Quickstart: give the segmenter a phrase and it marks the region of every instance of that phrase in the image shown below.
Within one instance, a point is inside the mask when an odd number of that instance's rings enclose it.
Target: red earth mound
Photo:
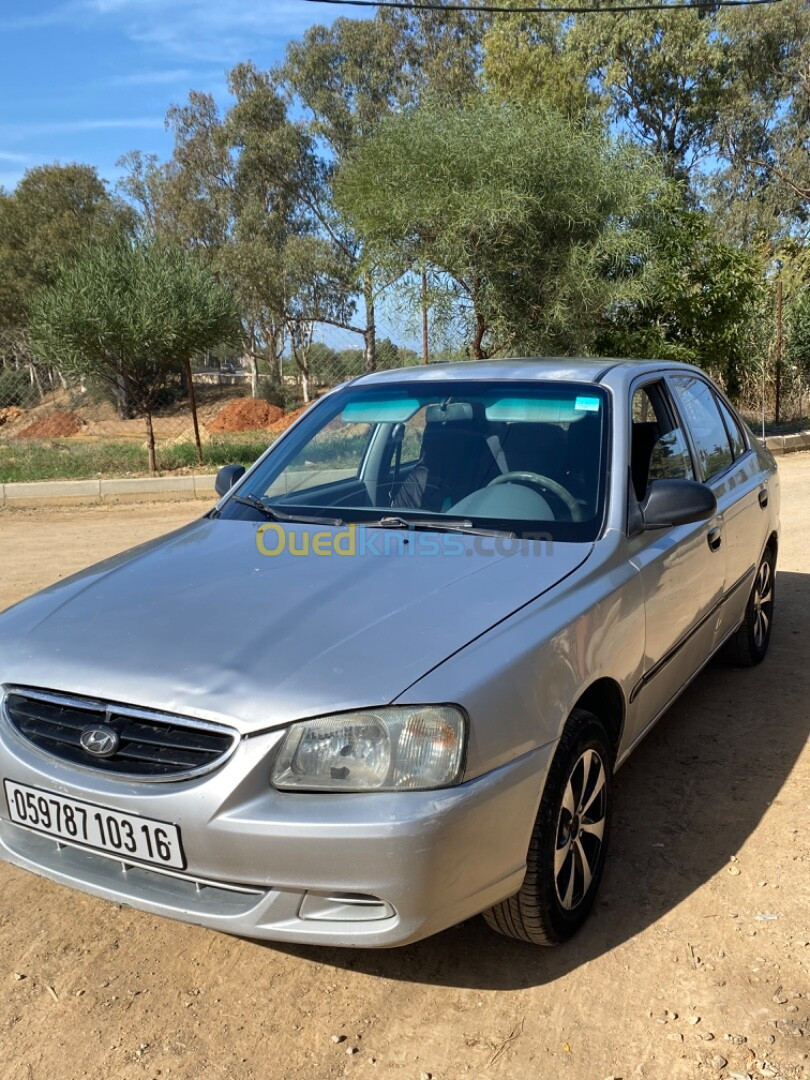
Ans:
[[[81,430],[81,422],[74,412],[66,410],[56,410],[38,419],[18,433],[19,438],[49,438],[68,437],[78,434]]]
[[[280,434],[288,428],[305,410],[309,408],[308,404],[297,409],[287,413],[283,413],[279,418],[271,423],[269,427],[270,433],[274,435]]]
[[[282,409],[265,401],[254,399],[239,399],[226,405],[207,426],[210,432],[236,432],[265,429],[282,419],[284,414]]]

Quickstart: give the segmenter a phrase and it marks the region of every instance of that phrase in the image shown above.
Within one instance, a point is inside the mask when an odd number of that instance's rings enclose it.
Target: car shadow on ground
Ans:
[[[617,776],[611,848],[599,900],[590,921],[571,942],[552,950],[515,942],[493,933],[479,917],[419,943],[396,950],[370,951],[270,944],[265,946],[306,961],[397,980],[480,989],[516,989],[548,983],[627,941],[657,921],[728,865],[760,822],[802,753],[810,730],[810,667],[807,663],[806,642],[810,627],[810,574],[780,573],[777,580],[777,618],[768,659],[756,669],[735,670],[717,660],[702,674],[650,734]]]

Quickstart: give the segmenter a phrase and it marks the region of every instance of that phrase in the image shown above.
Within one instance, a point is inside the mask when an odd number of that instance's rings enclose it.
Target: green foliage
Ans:
[[[198,90],[168,113],[175,148],[168,162],[136,150],[125,156],[117,200],[91,167],[73,164],[32,168],[12,193],[0,192],[0,403],[75,376],[92,385],[101,377],[122,411],[147,410],[178,391],[182,348],[164,349],[170,313],[191,302],[179,294],[130,290],[126,317],[110,298],[127,293],[126,273],[92,305],[75,292],[75,315],[48,290],[88,249],[122,236],[193,255],[233,297],[241,321],[240,353],[255,392],[287,405],[316,385],[420,359],[409,350],[376,337],[380,309],[397,316],[408,342],[421,341],[422,269],[426,270],[431,355],[605,351],[693,360],[723,378],[732,393],[773,357],[774,311],[763,293],[777,266],[789,298],[810,279],[810,86],[807,66],[810,14],[808,0],[782,0],[780,4],[714,11],[560,15],[382,8],[373,16],[312,27],[288,48],[284,64],[270,73],[241,62],[228,74],[228,105]],[[800,311],[804,300],[786,303],[786,370],[806,364]],[[78,337],[92,324],[95,344],[78,349],[43,330],[46,308]],[[325,326],[356,334],[358,349],[331,350]],[[29,352],[28,311],[38,312],[38,361]],[[151,343],[136,351],[133,335]]]
[[[600,123],[607,104],[587,76],[587,61],[572,45],[572,19],[563,16],[547,15],[541,19],[518,13],[496,15],[484,38],[483,70],[488,85],[499,98],[530,105],[542,102],[572,119],[586,118],[593,123]]]
[[[643,295],[645,265],[652,239],[646,221],[654,215],[654,199],[666,196],[665,184],[655,164],[591,129],[572,122],[546,107],[531,108],[481,99],[461,110],[450,107],[427,105],[387,119],[336,177],[337,201],[378,261],[404,272],[426,265],[434,269],[470,310],[470,352],[476,356],[501,352],[589,350],[605,311],[611,304]]]
[[[795,367],[805,381],[810,381],[810,287],[805,287],[802,291],[791,303],[787,320],[787,340],[786,357],[789,363]]]
[[[121,238],[108,244],[90,246],[78,260],[64,268],[55,286],[40,293],[32,316],[32,336],[36,350],[43,359],[57,362],[64,373],[77,378],[93,376],[125,388],[139,409],[150,411],[169,374],[197,352],[236,337],[238,315],[231,295],[198,258],[174,245],[156,242],[134,243]]]
[[[236,338],[239,331],[238,312],[230,292],[220,284],[211,270],[198,257],[171,243],[154,241],[132,243],[123,237],[112,242],[87,248],[83,255],[63,269],[55,285],[42,291],[32,308],[31,335],[34,350],[45,363],[56,363],[64,374],[75,379],[90,377],[106,382],[117,395],[146,417],[150,459],[154,468],[154,445],[150,416],[171,378],[196,352]]]
[[[675,206],[658,219],[655,235],[654,255],[649,264],[646,293],[633,303],[617,304],[611,311],[598,340],[598,349],[608,355],[662,358],[697,364],[721,380],[732,398],[739,394],[743,369],[747,361],[752,325],[760,317],[764,297],[763,271],[756,258],[718,239],[707,214]]]
[[[717,141],[723,164],[707,179],[712,211],[728,237],[739,244],[755,244],[769,257],[777,257],[789,272],[793,263],[806,274],[810,271],[807,224],[810,207],[810,77],[807,43],[810,38],[810,6],[803,0],[783,0],[778,4],[749,9],[726,9],[716,18],[719,30],[726,44],[728,71],[726,86],[720,106]]]
[[[301,40],[290,43],[280,76],[296,95],[311,115],[310,128],[316,136],[326,141],[336,159],[342,160],[375,131],[382,117],[388,114],[396,101],[401,71],[395,51],[397,37],[392,27],[382,20],[337,18],[329,27],[317,25],[309,28]]]
[[[28,170],[11,195],[0,191],[0,326],[18,326],[25,323],[27,308],[39,288],[53,283],[61,265],[75,258],[88,242],[105,239],[132,225],[133,216],[131,211],[111,198],[94,168],[82,165],[60,165],[52,164]]]

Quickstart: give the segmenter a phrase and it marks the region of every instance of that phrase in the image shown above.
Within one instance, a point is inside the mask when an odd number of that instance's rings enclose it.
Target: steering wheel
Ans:
[[[543,491],[549,492],[563,502],[570,514],[571,520],[577,522],[582,520],[581,508],[571,493],[556,481],[548,477],[526,470],[519,470],[505,473],[497,477],[487,485],[489,487],[507,483],[519,483],[538,487]]]

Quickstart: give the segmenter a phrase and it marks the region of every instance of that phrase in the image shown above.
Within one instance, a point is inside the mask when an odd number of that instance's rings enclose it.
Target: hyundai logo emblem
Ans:
[[[113,728],[102,726],[85,728],[80,735],[80,744],[85,751],[95,757],[104,758],[112,756],[117,750],[120,744],[119,734]]]

